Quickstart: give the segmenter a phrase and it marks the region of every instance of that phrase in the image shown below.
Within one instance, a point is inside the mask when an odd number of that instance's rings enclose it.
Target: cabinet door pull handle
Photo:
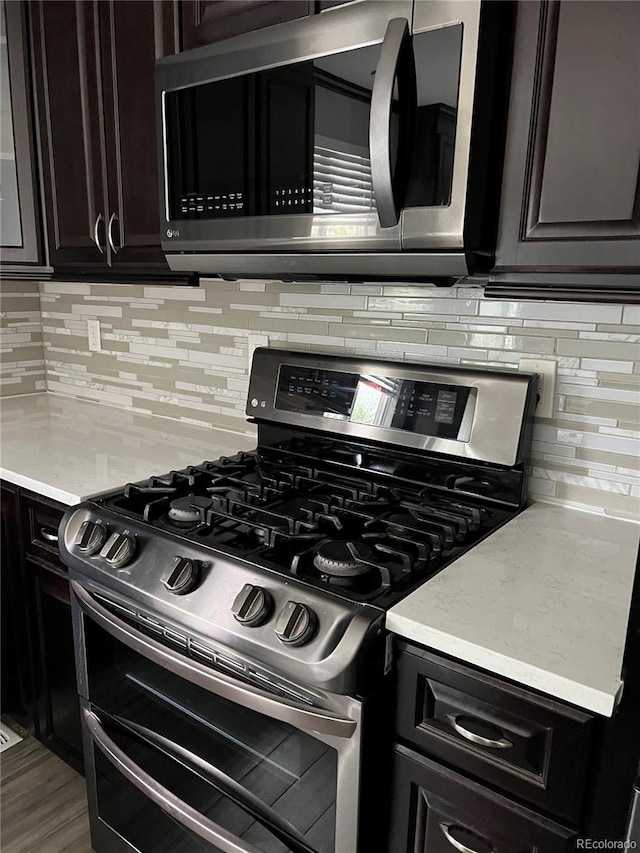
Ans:
[[[505,749],[513,747],[513,743],[504,737],[494,738],[488,738],[478,734],[470,730],[460,723],[455,715],[446,715],[447,720],[455,731],[462,737],[475,744],[496,749]]]
[[[451,830],[455,829],[455,825],[440,822],[439,826],[446,839],[454,848],[462,853],[494,853],[494,849],[492,845],[469,831],[465,831],[471,836],[475,836],[482,846],[481,849],[469,847],[460,841],[454,838],[451,834]]]
[[[100,253],[104,255],[104,250],[100,243],[99,238],[99,226],[101,221],[104,221],[104,217],[101,212],[97,217],[94,226],[93,235],[93,239]]]
[[[119,249],[116,249],[112,236],[112,229],[114,221],[118,223],[118,219],[115,212],[113,212],[109,220],[107,231],[108,240],[110,248],[114,255],[119,253]]]
[[[42,537],[46,540],[57,543],[59,540],[58,534],[50,531],[49,529],[43,527],[40,531]]]

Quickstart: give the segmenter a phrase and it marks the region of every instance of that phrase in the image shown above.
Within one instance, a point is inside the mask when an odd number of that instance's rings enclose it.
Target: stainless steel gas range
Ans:
[[[384,626],[386,609],[512,517],[525,505],[534,379],[519,374],[259,349],[254,355],[246,412],[258,425],[257,451],[209,461],[133,484],[68,510],[60,527],[60,548],[70,574],[92,838],[96,851],[268,853],[352,853],[383,849],[385,712],[391,695],[392,647]]]

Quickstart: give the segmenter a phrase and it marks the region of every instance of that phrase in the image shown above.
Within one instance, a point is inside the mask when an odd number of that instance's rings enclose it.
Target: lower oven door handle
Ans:
[[[224,675],[169,649],[160,643],[140,633],[103,607],[76,581],[71,581],[71,588],[81,609],[94,621],[115,638],[143,656],[188,681],[224,698],[269,717],[291,725],[301,730],[321,733],[349,739],[356,729],[356,721],[336,715],[328,711],[309,708],[280,698]]]
[[[160,784],[129,758],[105,732],[99,720],[93,712],[83,709],[83,716],[92,738],[99,749],[127,780],[164,811],[185,827],[207,842],[212,844],[225,853],[260,853],[259,849],[235,836],[197,811]]]
[[[113,724],[153,749],[158,750],[206,781],[226,798],[230,800],[262,825],[287,846],[292,853],[317,853],[293,825],[255,795],[221,770],[189,750],[158,733],[130,720],[106,714],[106,718]]]

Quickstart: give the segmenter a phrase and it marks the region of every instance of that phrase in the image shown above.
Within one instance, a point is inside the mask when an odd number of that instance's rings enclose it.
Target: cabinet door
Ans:
[[[14,720],[34,732],[35,722],[33,711],[33,690],[30,647],[31,637],[29,629],[26,584],[21,562],[19,511],[17,491],[11,486],[3,484],[0,490],[1,526],[0,535],[1,557],[0,568],[1,590],[0,600],[1,608],[1,641],[2,663],[0,671],[2,676],[1,696],[1,711],[10,715]]]
[[[2,94],[0,105],[0,185],[2,189],[0,200],[0,238],[3,272],[9,272],[8,265],[25,264],[37,265],[42,263],[40,224],[40,211],[36,196],[36,167],[29,93],[30,79],[26,48],[27,36],[24,5],[19,2],[1,2],[0,7],[0,83]]]
[[[111,264],[115,273],[136,265],[143,266],[147,272],[168,270],[160,245],[160,233],[154,87],[154,68],[156,59],[179,51],[178,3],[171,0],[140,0],[134,3],[109,0],[100,4],[100,21],[102,45],[102,71],[105,117],[109,208],[107,223],[107,236]]]
[[[576,836],[572,830],[539,815],[401,746],[396,746],[393,775],[391,837],[388,849],[398,853],[451,853],[457,850],[478,853],[563,853],[572,848],[571,841]]]
[[[62,571],[28,558],[26,562],[27,571],[31,578],[36,632],[36,680],[40,738],[44,744],[82,773],[82,744],[80,714],[76,679],[72,622],[68,579]]]
[[[497,258],[497,273],[513,271],[534,281],[561,272],[570,272],[577,282],[581,274],[599,274],[615,283],[615,274],[632,273],[634,284],[640,284],[640,25],[640,4],[615,0],[589,0],[533,2],[519,3]]]
[[[182,47],[186,50],[236,35],[309,15],[313,13],[313,0],[237,0],[185,0],[182,4]]]
[[[533,693],[453,661],[447,661],[416,646],[401,643],[397,661],[398,689],[396,708],[396,733],[427,755],[566,820],[577,820],[582,812],[595,726],[593,715]]]
[[[106,184],[102,95],[99,76],[98,4],[92,0],[61,0],[57,3],[39,0],[28,5],[32,14],[34,57],[35,61],[49,255],[50,265],[80,271],[105,271],[109,268],[106,241]]]

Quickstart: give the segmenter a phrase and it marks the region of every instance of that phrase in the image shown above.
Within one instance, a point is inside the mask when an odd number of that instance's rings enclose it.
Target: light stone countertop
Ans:
[[[49,393],[3,398],[0,404],[0,478],[65,504],[72,505],[94,495],[185,466],[255,448],[256,439],[246,433],[195,426],[171,419],[137,413],[97,403]]]
[[[640,533],[638,524],[538,501],[389,610],[386,620],[387,628],[400,636],[601,715],[611,716],[622,686],[621,668]]]

